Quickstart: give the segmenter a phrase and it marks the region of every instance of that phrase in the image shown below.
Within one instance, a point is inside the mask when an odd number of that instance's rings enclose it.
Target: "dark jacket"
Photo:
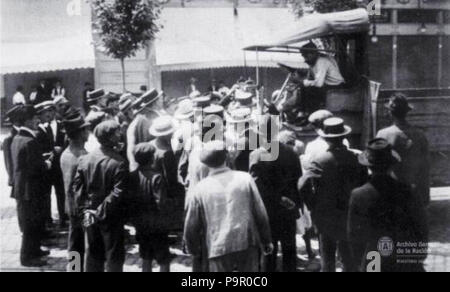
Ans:
[[[43,194],[47,191],[46,186],[48,182],[48,178],[46,177],[47,167],[45,162],[41,154],[40,147],[35,137],[30,133],[21,129],[18,134],[14,138],[11,145],[11,152],[14,180],[13,178],[14,197],[18,200],[26,200],[28,201],[42,198]]]
[[[124,159],[110,148],[102,147],[80,158],[78,167],[73,186],[75,201],[79,214],[83,214],[87,210],[96,210],[96,216],[100,222],[111,223],[116,223],[121,220],[125,211],[126,193],[129,174],[127,165]]]
[[[11,150],[11,146],[13,139],[18,133],[18,131],[13,127],[11,130],[10,134],[5,138],[2,145],[4,157],[5,168],[7,172],[8,176],[8,185],[12,187],[13,185],[14,174],[14,170],[12,162]]]
[[[153,163],[152,167],[153,171],[161,175],[162,182],[167,188],[167,197],[173,201],[172,209],[173,219],[173,229],[183,229],[183,224],[185,201],[185,187],[179,182],[178,175],[178,162],[170,145],[168,146],[162,145],[156,140],[149,142],[154,146],[156,150],[154,154]]]
[[[347,223],[348,207],[352,190],[363,185],[367,180],[367,170],[359,164],[358,159],[356,154],[350,151],[344,146],[337,148],[331,148],[326,152],[315,157],[312,162],[307,168],[304,175],[299,181],[299,185],[302,195],[308,203],[308,207],[311,208],[312,218],[320,233],[327,235],[338,240],[345,240],[347,237]]]
[[[281,226],[285,219],[290,220],[296,220],[299,216],[299,208],[302,204],[297,187],[297,183],[302,174],[302,171],[299,159],[293,150],[289,146],[279,143],[279,153],[278,158],[274,161],[264,161],[262,156],[268,154],[267,150],[260,148],[254,151],[250,155],[250,174],[254,179],[266,207],[272,228],[278,230]],[[281,205],[282,197],[287,197],[296,203],[297,207],[293,210],[288,210]],[[272,231],[276,234],[275,230]]]
[[[167,197],[167,186],[165,185],[161,175],[155,172],[151,169],[139,169],[131,173],[129,182],[130,190],[130,212],[129,216],[136,228],[138,233],[158,233],[170,230],[172,224],[173,214],[170,213],[170,208],[173,203],[171,199]]]
[[[381,238],[390,238],[394,242],[394,247],[399,243],[427,243],[428,233],[426,214],[419,199],[413,195],[410,188],[406,185],[386,175],[373,177],[370,182],[352,192],[349,214],[348,225],[348,236],[350,240],[354,257],[357,265],[361,265],[360,270],[365,271],[368,263],[366,258],[368,253],[372,251],[378,251],[378,244]],[[406,271],[410,269],[418,271],[423,270],[421,263],[415,265],[397,264],[397,259],[396,248],[394,248],[392,257],[382,257],[382,272],[393,272]],[[426,253],[421,255],[423,261],[426,257]],[[415,256],[414,260],[419,259]]]
[[[411,186],[414,192],[418,194],[422,198],[422,202],[427,205],[430,201],[430,157],[428,140],[422,131],[407,124],[403,125],[395,125],[382,130],[378,133],[377,137],[386,139],[398,153],[402,157],[402,162],[398,164],[394,167],[394,172],[397,178],[402,182]]]

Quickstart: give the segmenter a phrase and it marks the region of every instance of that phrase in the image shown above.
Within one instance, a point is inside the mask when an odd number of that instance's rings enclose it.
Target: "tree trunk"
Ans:
[[[125,59],[123,58],[121,59],[120,59],[122,71],[122,77],[123,93],[127,92],[126,91],[126,83],[125,66]]]

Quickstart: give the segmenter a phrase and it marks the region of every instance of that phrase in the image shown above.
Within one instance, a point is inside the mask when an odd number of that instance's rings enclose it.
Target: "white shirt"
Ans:
[[[52,130],[54,142],[56,142],[57,134],[57,124],[56,120],[52,120],[54,121],[51,121],[50,126]]]
[[[314,80],[304,80],[304,87],[323,87],[324,85],[333,86],[337,86],[345,83],[345,79],[343,77],[341,73],[338,65],[335,59],[331,57],[320,56],[315,65],[311,69],[314,74],[315,78]]]
[[[26,104],[25,96],[20,92],[16,92],[13,97],[13,105],[24,104]]]
[[[20,126],[20,130],[25,131],[29,133],[35,138],[36,138],[36,133],[32,130],[26,127],[22,126],[21,128]]]

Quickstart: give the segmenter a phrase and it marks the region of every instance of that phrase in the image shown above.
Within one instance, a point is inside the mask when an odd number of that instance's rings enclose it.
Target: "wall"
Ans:
[[[60,79],[66,89],[66,97],[72,102],[75,107],[82,107],[82,97],[85,83],[87,82],[94,83],[94,69],[79,69],[75,70],[70,70],[50,72],[15,74],[4,75],[4,81],[6,100],[6,109],[10,108],[12,104],[12,98],[18,85],[22,85],[24,88],[24,94],[28,97],[32,89],[32,87],[38,85],[40,80],[47,79]]]

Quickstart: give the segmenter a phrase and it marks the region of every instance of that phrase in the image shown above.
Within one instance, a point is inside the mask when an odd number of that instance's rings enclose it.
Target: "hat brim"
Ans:
[[[321,129],[320,128],[317,132],[320,137],[325,138],[335,138],[344,137],[350,135],[352,132],[352,128],[349,126],[345,125],[344,128],[344,132],[335,134],[327,134]]]
[[[167,136],[174,133],[175,131],[175,129],[173,128],[169,130],[164,131],[162,132],[154,130],[156,129],[150,128],[149,132],[152,136],[157,137],[162,137]]]
[[[373,163],[369,161],[367,156],[367,152],[365,152],[361,153],[358,157],[359,164],[360,164],[367,167],[373,167],[379,165],[390,165],[388,166],[394,165],[401,162],[402,160],[399,154],[394,150],[392,150],[390,160],[385,162],[386,163]]]
[[[194,111],[191,112],[187,114],[179,114],[175,113],[174,117],[178,120],[186,120],[192,118],[194,115]]]
[[[251,117],[250,117],[240,120],[233,119],[233,118],[229,116],[226,121],[227,123],[232,124],[239,124],[246,123],[254,121],[255,120]]]
[[[162,94],[159,95],[150,101],[144,104],[142,104],[141,108],[137,110],[136,109],[136,114],[138,114],[142,112],[144,110],[149,106],[154,103],[162,97]]]

